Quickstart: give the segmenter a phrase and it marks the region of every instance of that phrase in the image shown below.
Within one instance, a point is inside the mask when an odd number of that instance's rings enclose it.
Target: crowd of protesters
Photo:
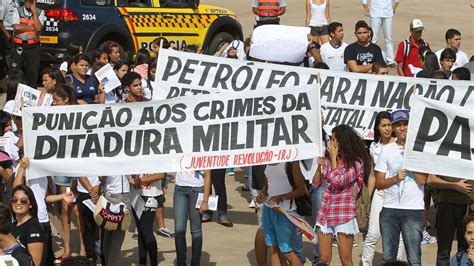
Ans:
[[[174,233],[164,225],[164,210],[168,181],[165,172],[134,175],[68,177],[58,176],[26,180],[25,173],[30,161],[23,154],[22,120],[12,109],[18,83],[34,85],[39,72],[43,89],[54,98],[54,106],[85,104],[142,102],[152,100],[159,49],[172,49],[167,39],[158,37],[151,45],[151,52],[140,48],[133,62],[122,61],[118,44],[112,41],[93,51],[91,57],[85,54],[83,45],[71,42],[66,59],[61,65],[40,69],[35,58],[28,58],[36,62],[23,65],[15,58],[2,83],[7,102],[0,114],[0,134],[11,139],[9,152],[0,151],[0,170],[2,177],[2,203],[0,207],[0,243],[4,256],[11,256],[21,265],[52,265],[56,263],[75,265],[93,265],[99,261],[106,265],[119,265],[121,246],[125,238],[125,230],[108,230],[97,224],[92,210],[82,203],[87,201],[98,202],[102,196],[111,203],[122,204],[130,210],[136,225],[134,237],[138,243],[139,254],[137,261],[139,265],[157,265],[159,248],[153,232],[166,237],[175,237],[176,265],[200,265],[203,241],[202,223],[211,221],[213,214],[207,209],[212,186],[219,199],[217,210],[217,222],[226,227],[234,226],[227,214],[226,176],[233,173],[232,169],[216,169],[205,171],[184,171],[175,174],[173,201]],[[474,216],[468,214],[474,201],[471,181],[404,170],[402,164],[410,114],[408,110],[387,110],[378,114],[373,128],[375,136],[372,142],[365,141],[348,125],[337,125],[330,134],[323,133],[327,151],[324,157],[314,158],[309,168],[303,161],[243,168],[248,182],[241,190],[248,191],[252,200],[249,207],[256,208],[258,227],[255,238],[255,254],[258,265],[279,264],[302,265],[306,260],[302,253],[302,235],[289,220],[265,203],[272,202],[289,211],[296,211],[295,199],[304,195],[308,183],[312,210],[310,217],[318,237],[313,253],[312,265],[330,265],[332,258],[332,247],[337,245],[342,265],[353,265],[352,249],[357,243],[354,238],[360,232],[364,233],[362,265],[372,265],[376,244],[381,238],[385,265],[400,265],[406,256],[409,265],[421,265],[421,245],[438,243],[436,265],[463,265],[471,265],[474,258]],[[398,6],[398,1],[372,0],[370,8],[366,0],[361,1],[365,14],[370,17],[370,26],[363,20],[355,22],[354,33],[357,41],[351,44],[344,43],[344,25],[331,19],[330,0],[306,0],[306,26],[310,27],[306,66],[341,71],[387,75],[393,67],[399,76],[460,80],[470,80],[473,66],[461,48],[461,31],[449,28],[445,33],[446,46],[435,52],[422,37],[424,26],[422,20],[414,19],[407,25],[410,35],[400,42],[394,54],[392,38],[392,18]],[[256,27],[267,24],[278,24],[286,9],[286,1],[254,0],[251,9],[256,15]],[[52,213],[59,213],[62,227],[63,255],[54,257],[48,205],[59,201]],[[235,40],[219,47],[215,55],[238,60],[246,60],[251,42]],[[106,64],[111,64],[122,85],[107,93],[93,74]],[[364,228],[359,228],[358,200],[364,192],[370,197],[371,207],[366,213],[370,220]],[[80,246],[78,258],[72,258],[71,214],[75,218]],[[427,220],[432,198],[436,207],[436,239],[425,230],[430,227]],[[19,8],[33,14],[33,28],[41,28],[44,14],[37,14],[30,0]],[[146,206],[139,213],[131,207],[130,190],[137,189]],[[187,260],[186,226],[189,219],[192,239],[192,258]],[[200,53],[200,46],[188,45],[182,49],[187,52]],[[377,44],[380,29],[384,32],[384,52]],[[204,194],[200,209],[195,208],[199,192]],[[450,251],[455,235],[458,242],[456,254]],[[1,27],[8,27],[7,20],[0,16]],[[8,28],[1,28],[7,38],[11,37]],[[24,30],[13,22],[14,32]]]

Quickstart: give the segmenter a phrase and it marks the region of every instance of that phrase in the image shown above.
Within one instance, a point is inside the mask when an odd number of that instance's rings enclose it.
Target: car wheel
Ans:
[[[229,33],[225,32],[221,32],[217,34],[216,34],[210,43],[206,50],[206,54],[212,55],[216,53],[217,52],[219,47],[221,47],[223,43],[229,43],[236,39]]]

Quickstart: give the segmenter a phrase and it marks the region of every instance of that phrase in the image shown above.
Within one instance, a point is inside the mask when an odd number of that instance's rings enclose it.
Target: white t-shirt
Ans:
[[[451,71],[455,70],[457,68],[461,67],[465,64],[469,62],[469,60],[467,54],[462,51],[459,48],[456,53],[456,60],[451,69]],[[435,53],[438,59],[438,62],[441,69],[440,59],[441,57],[441,54],[444,49],[441,49]]]
[[[87,176],[87,178],[91,186],[96,186],[100,184],[100,180],[99,180],[98,176]],[[77,186],[77,190],[82,193],[89,193],[89,192],[82,184],[79,180],[79,178],[78,177]]]
[[[114,176],[106,176],[106,183],[105,187],[106,191],[112,194],[117,194],[126,193],[130,192],[130,185],[128,181],[128,177],[125,175],[116,175]]]
[[[343,42],[341,44],[338,48],[333,47],[329,41],[321,46],[320,51],[321,56],[324,63],[328,65],[330,70],[345,71],[346,71],[346,65],[344,62],[344,52],[345,48],[349,45],[347,43]]]
[[[424,186],[416,183],[412,171],[407,171],[406,179],[388,188],[384,200],[383,207],[396,209],[417,210],[424,210]],[[402,167],[404,156],[404,147],[399,146],[395,143],[391,143],[384,146],[375,167],[375,171],[386,173],[385,178],[394,177]]]
[[[177,172],[176,175],[176,185],[182,186],[195,187],[200,187],[204,186],[204,172],[205,171],[202,170],[198,171],[185,171]]]
[[[29,186],[33,192],[37,203],[38,209],[37,217],[40,223],[44,223],[49,222],[49,218],[47,210],[46,202],[45,201],[46,193],[48,185],[48,177],[39,177],[41,178],[37,178],[29,180]]]
[[[162,184],[162,180],[158,180],[150,183],[141,183],[139,188],[137,189],[140,195],[144,196],[153,197],[158,196],[163,194]],[[141,174],[137,177],[141,178],[152,175],[154,174]],[[133,176],[128,176],[131,177]]]
[[[265,175],[268,181],[268,198],[271,198],[273,196],[285,194],[291,192],[293,189],[290,184],[288,177],[285,170],[286,163],[279,163],[275,165],[267,164],[265,171]],[[289,210],[296,210],[296,204],[293,200],[293,204],[289,204],[292,202],[289,200],[285,200],[279,204],[282,209]]]

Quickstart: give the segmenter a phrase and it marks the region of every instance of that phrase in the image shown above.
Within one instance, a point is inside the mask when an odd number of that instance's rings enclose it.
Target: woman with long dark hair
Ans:
[[[42,84],[47,93],[52,93],[52,90],[53,92],[55,86],[59,84],[64,84],[65,82],[64,78],[61,72],[58,68],[52,67],[48,67],[41,72],[42,82]]]
[[[328,158],[318,158],[318,167],[312,183],[317,184],[322,181],[326,181],[326,187],[323,191],[322,195],[320,208],[316,225],[318,234],[320,257],[320,262],[330,264],[332,255],[332,243],[333,235],[337,235],[339,256],[343,265],[352,265],[352,248],[354,237],[359,231],[356,219],[356,215],[357,209],[356,204],[357,196],[361,188],[364,177],[364,175],[370,171],[370,161],[365,147],[365,143],[355,131],[349,125],[340,125],[333,128],[331,139],[327,142]]]
[[[43,242],[44,234],[42,227],[37,218],[38,206],[32,190],[28,187],[22,184],[15,187],[13,190],[11,201],[11,209],[13,214],[14,220],[12,228],[12,235],[20,241],[27,249],[32,258],[34,265],[41,265],[44,246]]]
[[[395,142],[395,139],[392,128],[392,124],[390,120],[390,113],[386,111],[381,111],[376,117],[374,127],[374,140],[371,144],[369,149],[371,162],[370,165],[371,169],[368,180],[368,191],[370,198],[373,195],[370,212],[369,226],[365,240],[362,256],[362,261],[364,265],[371,265],[374,257],[376,244],[380,237],[379,215],[382,207],[385,196],[385,190],[375,190],[375,179],[374,166],[378,159],[383,147],[387,144]],[[402,260],[404,247],[402,237],[400,243],[397,256],[399,260]]]

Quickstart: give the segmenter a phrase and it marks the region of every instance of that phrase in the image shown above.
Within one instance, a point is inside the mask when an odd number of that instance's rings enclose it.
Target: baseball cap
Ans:
[[[417,19],[413,19],[413,20],[410,24],[410,30],[416,31],[416,32],[424,30],[424,26],[421,20]]]
[[[402,121],[408,121],[409,119],[409,111],[404,109],[398,109],[400,110],[395,110],[391,112],[390,117],[390,121],[391,119],[392,124]]]

